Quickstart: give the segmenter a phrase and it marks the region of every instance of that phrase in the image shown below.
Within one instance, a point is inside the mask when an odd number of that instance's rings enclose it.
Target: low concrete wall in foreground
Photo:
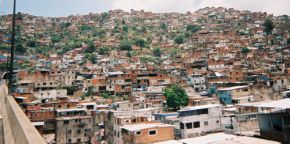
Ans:
[[[22,110],[16,102],[12,96],[8,96],[8,90],[6,85],[4,81],[0,82],[0,118],[1,116],[2,118],[2,124],[1,122],[1,118],[0,119],[0,136],[1,134],[1,125],[2,127],[2,132],[4,132],[2,136],[3,138],[2,143],[7,144],[45,144],[45,143],[42,137],[35,128]],[[1,135],[0,137],[0,144],[1,144]]]

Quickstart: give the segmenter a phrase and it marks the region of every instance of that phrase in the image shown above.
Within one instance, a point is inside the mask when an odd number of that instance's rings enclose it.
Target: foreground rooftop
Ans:
[[[214,133],[216,134],[211,134],[199,137],[184,139],[178,140],[162,141],[164,142],[154,143],[157,144],[281,144],[278,142],[273,141],[257,138],[253,137],[241,136],[234,135],[222,133]]]

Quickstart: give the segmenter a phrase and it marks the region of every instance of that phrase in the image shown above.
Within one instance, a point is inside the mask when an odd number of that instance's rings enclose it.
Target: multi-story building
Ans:
[[[56,143],[62,144],[69,143],[91,143],[93,135],[93,120],[91,115],[87,114],[85,109],[59,109],[57,110],[56,111],[56,122],[55,139]]]
[[[192,74],[194,75],[189,76],[188,81],[187,81],[189,85],[191,85],[194,89],[194,90],[198,92],[206,89],[205,78],[203,75],[196,74]]]
[[[37,81],[39,82],[35,82],[34,87],[36,91],[39,90],[40,90],[55,89],[60,86],[60,83],[56,81]]]
[[[105,115],[105,119],[104,120],[106,140],[110,143],[123,144],[122,134],[122,130],[121,127],[126,124],[130,124],[143,123],[150,121],[152,121],[154,118],[153,113],[157,113],[158,112],[157,109],[152,108],[148,108],[148,109],[135,110],[129,111],[110,111]]]
[[[35,91],[33,94],[35,95],[33,96],[39,99],[55,99],[59,97],[67,96],[67,90],[65,89],[54,89],[52,90],[43,90]]]
[[[218,104],[208,104],[210,105],[205,105],[192,107],[188,107],[178,111],[179,115],[178,114],[180,125],[179,129],[180,129],[181,138],[187,138],[199,136],[208,133],[219,131],[221,130],[222,107],[222,106]]]
[[[289,142],[290,140],[290,105],[289,107],[290,100],[288,97],[287,99],[277,100],[279,101],[266,102],[259,105],[257,105],[258,109],[258,120],[260,132],[261,137],[263,137],[267,139],[278,141],[285,143]]]

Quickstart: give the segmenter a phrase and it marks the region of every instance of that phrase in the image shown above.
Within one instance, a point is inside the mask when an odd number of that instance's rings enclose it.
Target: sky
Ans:
[[[73,15],[81,14],[96,13],[104,12],[109,10],[116,9],[121,9],[127,11],[131,9],[139,10],[144,9],[145,11],[160,12],[179,12],[184,13],[188,11],[194,11],[201,8],[208,7],[220,7],[233,8],[239,10],[249,10],[255,12],[261,11],[276,15],[281,15],[285,14],[290,15],[290,0],[17,0],[17,12],[26,13],[39,16],[48,16],[53,17]],[[0,0],[0,14],[7,14],[12,13],[13,0]]]

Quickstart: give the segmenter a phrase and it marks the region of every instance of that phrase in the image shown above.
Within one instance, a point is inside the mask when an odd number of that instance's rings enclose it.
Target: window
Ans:
[[[184,123],[180,123],[180,129],[184,129]]]
[[[186,123],[186,129],[192,129],[192,123]]]
[[[195,128],[199,128],[200,126],[200,122],[195,122],[193,123],[194,127]]]
[[[77,142],[81,142],[81,139],[77,139]]]
[[[202,114],[208,114],[208,109],[201,109],[200,112]]]
[[[156,135],[156,130],[150,130],[149,133],[149,135]]]
[[[78,129],[77,132],[79,135],[81,133],[81,129]]]
[[[216,122],[217,123],[219,123],[218,119]]]
[[[204,121],[204,125],[207,126],[208,125],[208,121]]]
[[[64,125],[66,125],[70,123],[68,122],[70,121],[66,120],[64,121]]]
[[[68,143],[71,143],[73,141],[70,139],[68,139]]]
[[[134,123],[138,121],[135,119],[132,120],[133,124]]]
[[[136,132],[137,135],[140,135],[141,133],[140,129],[139,131]]]
[[[72,133],[72,130],[69,130],[67,131],[69,135],[70,134]]]

